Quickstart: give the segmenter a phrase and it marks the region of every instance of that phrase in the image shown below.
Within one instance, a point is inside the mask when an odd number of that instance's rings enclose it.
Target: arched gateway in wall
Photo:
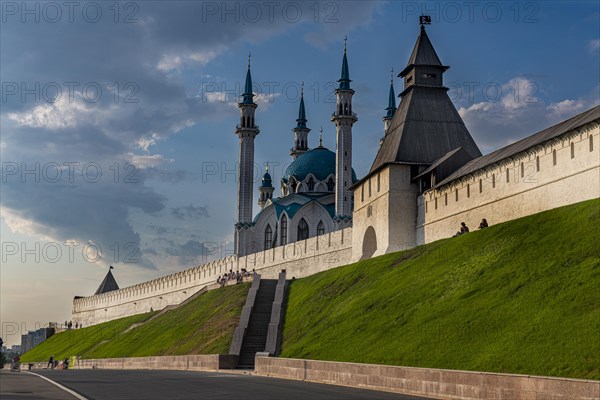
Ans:
[[[375,231],[373,227],[369,226],[366,231],[364,236],[362,248],[362,254],[361,259],[367,259],[371,258],[377,249],[377,240]]]

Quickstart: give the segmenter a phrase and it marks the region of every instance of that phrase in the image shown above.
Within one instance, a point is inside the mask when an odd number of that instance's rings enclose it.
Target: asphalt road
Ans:
[[[90,400],[138,400],[167,399],[171,400],[186,399],[219,400],[329,400],[333,399],[348,400],[423,400],[424,398],[336,386],[231,373],[175,371],[127,371],[105,370],[79,370],[57,371],[36,370],[35,372],[56,382]],[[3,372],[0,393],[1,400],[18,399],[59,399],[70,400],[76,398],[66,392],[62,393],[62,397],[52,397],[59,389],[37,376],[24,373],[11,373],[17,377],[8,375]],[[19,384],[22,390],[35,393],[17,393]],[[44,388],[55,393],[50,395],[43,394]],[[5,382],[11,382],[8,386],[11,391],[5,390]],[[36,385],[43,386],[36,389]]]

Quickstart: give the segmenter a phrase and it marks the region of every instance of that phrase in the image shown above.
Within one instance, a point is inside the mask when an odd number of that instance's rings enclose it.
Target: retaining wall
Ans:
[[[256,357],[256,374],[266,376],[362,388],[445,399],[479,400],[483,399],[506,400],[589,400],[600,398],[600,381],[508,374],[423,368],[308,360],[265,357]]]
[[[237,356],[213,354],[214,355],[192,355],[170,356],[133,357],[125,358],[93,359],[79,359],[75,362],[74,369],[114,369],[137,370],[168,370],[211,371],[222,369],[232,369],[236,367],[237,361]],[[32,363],[34,369],[41,369],[46,368],[47,363],[42,362]],[[22,365],[23,370],[28,368],[28,362]]]

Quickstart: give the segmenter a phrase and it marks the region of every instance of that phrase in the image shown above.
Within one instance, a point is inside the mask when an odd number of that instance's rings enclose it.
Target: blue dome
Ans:
[[[311,173],[320,181],[324,181],[328,176],[336,173],[336,154],[325,147],[317,147],[302,154],[287,167],[283,177],[287,182],[292,175],[297,181],[302,181]],[[357,181],[354,170],[352,170],[352,177],[353,183]]]

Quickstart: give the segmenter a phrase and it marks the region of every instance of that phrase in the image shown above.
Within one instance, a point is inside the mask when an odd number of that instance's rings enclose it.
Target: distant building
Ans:
[[[55,334],[55,328],[51,327],[46,328],[41,328],[34,331],[30,331],[26,334],[21,335],[21,343],[20,347],[23,353],[27,352],[44,341],[50,337]]]

